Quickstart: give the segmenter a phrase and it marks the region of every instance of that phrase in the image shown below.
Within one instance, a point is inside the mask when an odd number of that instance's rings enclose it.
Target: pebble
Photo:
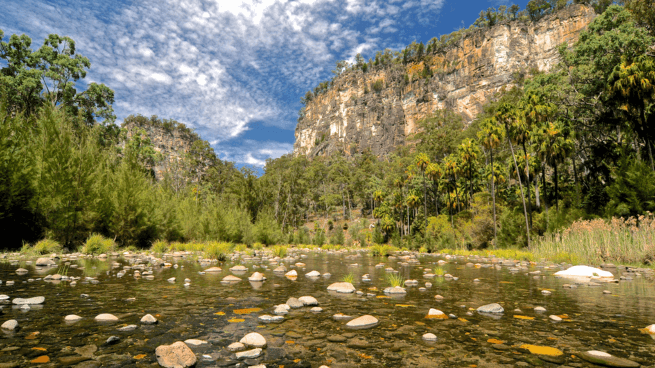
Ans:
[[[240,342],[249,347],[261,348],[265,347],[267,343],[265,338],[260,334],[255,332],[248,334],[241,339]]]
[[[543,307],[539,306],[534,308],[534,311],[539,313],[544,312],[546,312],[546,309]]]
[[[477,312],[481,313],[485,313],[500,314],[504,312],[504,309],[500,304],[496,303],[486,305],[482,306],[477,309]]]
[[[128,332],[133,331],[138,327],[135,325],[126,325],[128,326],[121,327],[116,330],[123,332]]]
[[[13,320],[8,320],[3,323],[0,327],[0,328],[8,330],[14,330],[18,327],[18,323],[16,320],[12,319]]]
[[[257,348],[255,349],[239,352],[237,352],[236,355],[237,359],[251,359],[259,357],[262,353],[262,349],[261,348]]]
[[[155,317],[150,314],[146,314],[148,315],[143,316],[140,321],[141,323],[149,325],[154,324],[156,324],[158,321]]]
[[[12,303],[18,305],[34,305],[43,304],[45,300],[46,299],[42,296],[38,296],[38,297],[29,298],[25,299],[21,298],[16,298],[12,300]]]
[[[279,323],[285,320],[283,316],[274,316],[266,315],[262,315],[258,317],[258,319],[259,321],[265,323]]]
[[[111,314],[99,314],[101,315],[97,315],[95,318],[96,321],[104,322],[109,321],[118,321],[118,318],[115,316]]]
[[[556,315],[551,315],[550,314],[549,319],[555,322],[561,322],[562,320],[562,318]]]
[[[314,270],[310,272],[305,274],[306,277],[320,277],[321,275],[321,273],[317,271]]]
[[[188,345],[197,346],[208,344],[208,342],[204,340],[194,339],[189,339],[184,341],[184,343]]]
[[[228,345],[227,349],[232,352],[236,352],[245,350],[245,346],[243,343],[239,342],[235,342],[229,345]]]
[[[378,319],[370,315],[365,315],[360,317],[359,317],[350,321],[345,326],[352,329],[365,329],[375,327],[379,323]]]
[[[64,320],[67,322],[76,322],[82,319],[83,318],[77,315],[71,314],[73,315],[69,315],[65,316]]]
[[[437,336],[431,333],[427,333],[422,336],[423,340],[431,342],[436,342],[437,340]]]
[[[303,296],[297,299],[305,306],[314,306],[319,304],[317,300],[314,297],[310,296]]]
[[[603,365],[611,367],[620,367],[633,368],[640,367],[639,363],[626,359],[617,357],[605,352],[601,351],[596,351],[591,351],[583,352],[576,354],[578,356],[582,359],[592,363],[597,364]]]

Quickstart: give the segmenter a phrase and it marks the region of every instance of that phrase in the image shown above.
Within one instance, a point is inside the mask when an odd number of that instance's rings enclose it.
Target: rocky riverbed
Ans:
[[[5,255],[0,272],[0,324],[0,368],[31,366],[116,367],[188,366],[205,367],[384,367],[528,367],[532,366],[591,367],[603,366],[628,367],[655,366],[655,284],[652,270],[607,266],[586,276],[562,277],[554,274],[571,266],[498,259],[403,252],[387,258],[356,251],[333,252],[295,249],[282,260],[265,251],[236,254],[226,263],[211,262],[194,253],[177,253],[160,256],[128,253],[92,257],[76,254],[29,259],[16,254]],[[403,276],[404,284],[391,288],[388,275]]]

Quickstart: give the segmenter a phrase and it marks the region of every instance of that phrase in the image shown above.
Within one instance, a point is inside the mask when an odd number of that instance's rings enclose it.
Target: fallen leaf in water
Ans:
[[[517,319],[528,320],[533,320],[536,318],[534,317],[525,316],[519,315],[514,315],[513,317]]]
[[[148,355],[144,354],[141,354],[137,355],[133,357],[135,360],[139,360],[144,358]]]
[[[541,346],[525,344],[520,346],[520,348],[529,350],[532,354],[540,355],[557,356],[563,355],[563,352],[561,350],[554,348],[545,346]]]
[[[257,312],[259,312],[263,309],[259,308],[248,308],[244,309],[239,309],[233,310],[233,313],[238,315],[249,314]]]
[[[243,319],[239,319],[235,318],[233,319],[229,319],[228,322],[233,323],[238,323],[246,321]]]
[[[502,344],[505,342],[497,339],[495,339],[491,338],[493,339],[488,339],[487,342],[493,344]]]

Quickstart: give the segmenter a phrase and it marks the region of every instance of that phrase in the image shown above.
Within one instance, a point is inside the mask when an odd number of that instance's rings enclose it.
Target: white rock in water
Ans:
[[[262,348],[258,348],[250,350],[241,352],[237,352],[236,355],[237,359],[248,358],[256,358],[260,356],[262,352]]]
[[[194,339],[189,339],[184,341],[184,343],[188,345],[198,346],[206,344],[208,344],[208,342],[204,340]]]
[[[258,317],[258,319],[259,321],[265,323],[279,323],[285,320],[283,316],[274,316],[266,315],[262,315]]]
[[[266,280],[266,278],[263,274],[258,272],[255,272],[248,278],[250,282],[251,281],[260,282]]]
[[[6,300],[10,298],[8,295],[0,295],[0,300]]]
[[[644,329],[650,334],[655,334],[655,324],[653,324],[648,326]]]
[[[156,324],[158,321],[155,317],[150,314],[148,314],[141,318],[140,322],[144,324]]]
[[[167,368],[185,368],[194,366],[197,362],[197,358],[191,349],[181,340],[170,345],[161,345],[156,348],[155,352],[157,360],[160,366]]]
[[[555,322],[561,322],[562,320],[562,318],[556,315],[550,315],[549,318],[550,319]]]
[[[29,298],[25,299],[21,298],[17,298],[13,299],[12,303],[18,305],[33,305],[40,304],[44,303],[45,299],[42,295],[37,297]]]
[[[608,278],[614,278],[614,275],[610,272],[602,270],[598,268],[591,267],[582,265],[577,265],[579,266],[574,266],[562,271],[557,272],[553,275],[563,277],[582,277],[589,278],[593,277]]]
[[[330,291],[335,291],[339,293],[352,293],[356,290],[354,286],[350,283],[346,282],[338,282],[332,284],[328,286],[327,290]]]
[[[539,307],[535,307],[534,310],[536,312],[546,312],[546,309],[544,307],[538,306]]]
[[[320,307],[314,307],[309,310],[313,313],[320,313],[324,310]]]
[[[118,321],[118,318],[115,316],[111,314],[101,314],[97,316],[96,315],[95,320],[98,321],[104,322],[107,321]]]
[[[303,305],[307,306],[311,306],[318,305],[319,304],[317,300],[314,297],[310,296],[303,296],[297,299],[304,304]]]
[[[310,272],[305,274],[306,277],[320,277],[321,275],[321,273],[317,271],[314,270]]]
[[[38,258],[35,263],[36,266],[51,266],[56,265],[56,262],[49,258]]]
[[[242,280],[238,277],[232,275],[228,275],[222,279],[221,283],[235,283],[240,281]]]
[[[176,278],[174,277],[170,278],[166,281],[173,283],[176,281]]]
[[[2,329],[13,330],[18,326],[18,322],[17,321],[12,319],[5,322],[0,326]]]
[[[284,275],[287,277],[297,277],[297,274],[296,270],[292,270],[288,272]]]
[[[230,269],[231,272],[246,272],[247,270],[247,268],[245,266],[241,265],[237,265],[231,268]]]
[[[497,303],[493,303],[491,304],[485,305],[478,308],[477,311],[480,313],[490,313],[499,314],[504,312],[504,308],[500,305]]]
[[[241,339],[240,342],[249,347],[262,348],[266,346],[266,340],[261,334],[254,332],[248,334]]]
[[[394,286],[396,287],[389,287],[385,288],[383,292],[386,294],[395,294],[399,295],[406,294],[406,289],[399,286]]]
[[[431,319],[448,319],[448,316],[443,312],[439,310],[432,308],[431,308],[426,318]]]
[[[77,315],[71,314],[73,315],[69,315],[65,316],[65,321],[68,322],[76,322],[82,319],[83,318]]]
[[[431,333],[427,333],[422,336],[423,340],[433,342],[437,341],[437,336]]]
[[[240,351],[245,350],[245,345],[239,342],[234,342],[227,347],[228,350],[232,352],[236,352]]]
[[[209,273],[217,273],[222,272],[222,269],[218,267],[212,267],[205,270],[204,271],[204,272]]]
[[[376,318],[370,315],[365,315],[360,317],[359,317],[348,322],[346,325],[348,328],[357,329],[363,329],[375,327],[379,322]]]

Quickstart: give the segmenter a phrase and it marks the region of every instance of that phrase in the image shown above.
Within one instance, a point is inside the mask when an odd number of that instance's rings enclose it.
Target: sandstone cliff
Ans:
[[[380,156],[391,152],[396,146],[404,144],[408,136],[416,131],[416,122],[438,109],[448,108],[460,113],[467,122],[472,121],[490,98],[503,87],[512,84],[515,73],[525,73],[535,68],[545,72],[559,62],[558,48],[562,43],[573,44],[595,16],[594,11],[582,5],[572,5],[535,23],[515,21],[502,23],[490,28],[469,31],[458,41],[444,50],[427,56],[419,63],[377,66],[365,73],[360,70],[349,71],[336,78],[328,91],[320,94],[308,103],[302,112],[295,131],[294,153],[311,156],[326,155],[339,151],[349,155],[369,149],[374,154]],[[429,67],[433,76],[427,79],[419,77],[424,67]]]
[[[134,117],[130,116],[126,120],[122,127],[126,132],[127,139],[130,139],[137,130],[143,130],[150,139],[154,149],[158,154],[158,159],[155,165],[152,169],[157,180],[162,180],[165,174],[179,175],[184,168],[184,160],[185,156],[191,149],[194,143],[200,139],[198,135],[183,124],[171,121],[160,120],[155,117],[149,119],[141,116]]]

